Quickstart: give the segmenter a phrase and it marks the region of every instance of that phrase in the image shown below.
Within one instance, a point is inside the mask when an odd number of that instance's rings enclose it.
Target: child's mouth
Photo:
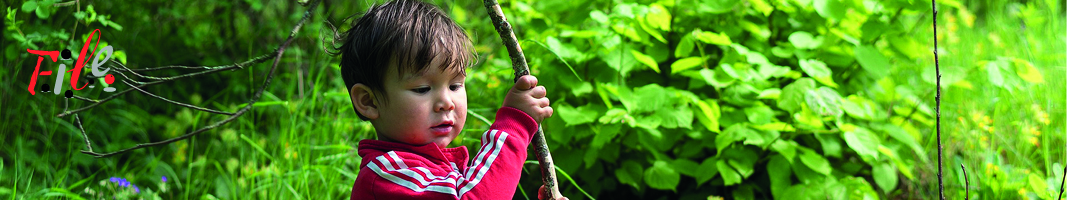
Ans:
[[[436,126],[430,128],[434,134],[441,135],[445,135],[451,132],[452,128],[452,124],[448,123],[443,123]]]

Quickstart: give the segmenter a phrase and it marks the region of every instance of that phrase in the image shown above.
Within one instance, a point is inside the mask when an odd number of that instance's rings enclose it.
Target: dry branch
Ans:
[[[941,117],[941,112],[940,108],[941,102],[941,75],[938,62],[936,21],[937,15],[936,4],[936,0],[932,0],[933,23],[934,43],[934,48],[933,50],[935,62],[936,86],[936,95],[935,99],[936,103],[936,131],[937,135],[938,169],[937,178],[938,176],[939,199],[945,200],[942,169],[942,151],[943,149],[941,141],[941,125],[940,121]]]
[[[507,21],[497,1],[495,0],[484,0],[483,3],[492,21],[494,26],[501,38],[509,53],[515,73],[515,82],[520,77],[524,75],[529,75],[530,71],[520,46],[512,30],[512,26]],[[537,131],[533,137],[531,148],[534,148],[541,170],[543,183],[547,191],[545,198],[550,200],[554,200],[562,196],[559,191],[556,177],[554,164],[541,127],[539,126]]]
[[[128,79],[122,81],[131,87],[100,100],[96,100],[78,96],[73,97],[77,99],[94,103],[74,110],[64,109],[63,113],[58,114],[57,117],[62,117],[73,114],[77,125],[86,141],[88,150],[80,152],[99,158],[111,156],[142,148],[167,144],[188,138],[200,133],[219,127],[236,119],[251,109],[261,96],[274,77],[274,73],[282,55],[302,26],[308,20],[320,1],[313,1],[301,19],[290,32],[287,39],[273,52],[259,56],[245,62],[213,67],[203,66],[190,67],[186,66],[170,66],[133,70],[128,68],[120,63],[115,62],[119,67],[115,69],[118,74]],[[229,117],[205,127],[174,138],[156,142],[138,144],[133,147],[107,153],[99,153],[92,150],[91,144],[85,132],[77,113],[95,107],[133,90],[136,90],[155,98],[174,104],[212,113],[228,115]],[[244,107],[233,113],[199,107],[167,99],[144,90],[143,87],[164,83],[184,78],[212,74],[220,71],[242,69],[246,66],[264,62],[273,57],[273,63],[262,86],[255,92],[253,96]],[[182,75],[167,77],[154,77],[139,74],[134,71],[150,71],[175,68],[184,69],[202,69],[200,71]],[[128,72],[137,78],[155,80],[150,82],[142,82],[132,79],[123,72]]]

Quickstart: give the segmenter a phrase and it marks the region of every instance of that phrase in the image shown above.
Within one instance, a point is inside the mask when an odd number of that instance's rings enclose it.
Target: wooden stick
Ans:
[[[965,179],[965,200],[969,200],[969,180],[965,166],[962,164],[961,163],[961,168],[963,172]]]
[[[497,1],[495,0],[484,0],[483,3],[492,21],[494,26],[501,38],[509,53],[510,58],[512,61],[512,67],[515,72],[515,82],[521,76],[530,74],[529,68],[517,39],[513,33],[511,25],[507,21]],[[556,179],[554,163],[542,130],[540,126],[533,137],[531,148],[534,148],[541,168],[542,178],[543,183],[547,190],[546,198],[550,200],[554,200],[562,196],[558,189],[557,179]]]
[[[941,141],[941,128],[940,124],[941,114],[940,110],[941,100],[941,75],[938,62],[936,20],[937,15],[936,6],[936,0],[932,0],[933,23],[934,43],[934,48],[933,50],[935,62],[936,86],[936,95],[935,99],[936,103],[936,124],[938,163],[938,174],[937,172],[939,191],[939,199],[945,200],[944,191],[942,169],[942,151],[943,149]]]

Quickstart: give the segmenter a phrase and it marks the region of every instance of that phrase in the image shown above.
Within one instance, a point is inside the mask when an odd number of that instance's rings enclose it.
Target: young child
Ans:
[[[342,74],[354,107],[361,119],[371,121],[377,133],[377,140],[363,139],[358,146],[358,153],[362,160],[352,193],[351,199],[511,199],[515,192],[527,154],[527,147],[541,120],[553,114],[544,86],[537,86],[537,79],[531,76],[522,76],[505,97],[502,107],[497,111],[496,120],[482,136],[481,148],[471,162],[465,146],[445,148],[463,130],[467,113],[467,96],[465,90],[466,68],[475,61],[471,41],[459,26],[438,8],[427,3],[414,0],[398,0],[374,6],[345,33],[345,40],[340,49]]]

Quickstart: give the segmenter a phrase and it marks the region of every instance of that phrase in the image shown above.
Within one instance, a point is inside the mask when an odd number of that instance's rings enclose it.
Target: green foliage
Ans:
[[[573,199],[592,197],[607,199],[703,199],[713,196],[742,199],[925,199],[936,196],[936,154],[932,38],[938,37],[944,95],[941,121],[944,135],[946,193],[955,200],[964,194],[963,170],[951,166],[967,165],[972,198],[1008,199],[1031,198],[1053,199],[1063,161],[1064,119],[1064,67],[1062,2],[939,1],[938,36],[931,33],[929,2],[897,0],[881,1],[831,0],[598,0],[594,1],[502,1],[502,7],[521,41],[534,73],[547,88],[557,115],[542,122],[558,167],[568,180],[559,182],[564,195]],[[77,152],[84,149],[84,140],[71,119],[51,117],[68,106],[59,95],[26,95],[27,75],[35,63],[25,49],[78,50],[92,29],[102,29],[102,42],[116,47],[116,59],[136,68],[172,65],[226,65],[275,49],[305,8],[289,2],[83,2],[77,6],[54,7],[55,0],[6,3],[3,40],[4,59],[0,77],[13,77],[0,99],[3,108],[0,139],[8,142],[0,148],[0,197],[98,197],[80,191],[106,177],[172,177],[174,187],[141,197],[169,199],[299,198],[327,199],[348,197],[361,160],[354,151],[358,140],[374,138],[373,128],[354,114],[335,58],[322,53],[322,40],[332,34],[324,23],[307,23],[281,61],[278,76],[253,111],[234,122],[188,140],[107,159],[94,159]],[[111,151],[141,143],[172,138],[222,118],[131,94],[81,115],[96,151]],[[479,55],[479,63],[468,70],[469,115],[465,132],[451,144],[477,150],[480,132],[488,127],[512,80],[509,59],[479,1],[434,1],[466,28]],[[236,110],[263,80],[267,66],[263,64],[148,90],[158,95],[214,109]],[[310,22],[329,20],[343,31],[342,18],[366,11],[366,2],[326,1]],[[541,175],[529,165],[520,185],[521,194],[535,194]],[[75,94],[97,99],[111,95],[97,90]],[[85,106],[87,102],[70,100],[69,107]],[[155,180],[131,178],[131,182],[148,183]]]

